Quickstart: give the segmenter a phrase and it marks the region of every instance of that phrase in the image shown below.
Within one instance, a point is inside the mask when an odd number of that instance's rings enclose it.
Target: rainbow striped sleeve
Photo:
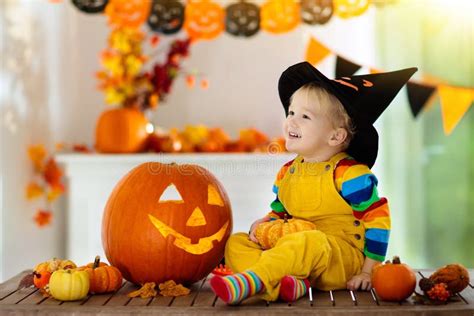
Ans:
[[[366,229],[365,234],[365,239],[364,254],[368,257],[378,261],[384,261],[386,255],[391,227],[390,214],[387,199],[379,197],[377,189],[377,179],[366,165],[358,163],[353,158],[347,158],[340,161],[335,171],[335,181],[336,187],[342,196],[352,207],[354,216],[359,220],[363,221]]]
[[[272,210],[266,215],[272,218],[278,219],[279,218],[284,218],[285,214],[290,218],[291,216],[288,214],[283,205],[280,201],[278,197],[278,190],[280,183],[289,167],[290,167],[294,160],[291,160],[282,167],[279,171],[273,186],[273,191],[276,195],[276,199],[270,204],[270,206]]]

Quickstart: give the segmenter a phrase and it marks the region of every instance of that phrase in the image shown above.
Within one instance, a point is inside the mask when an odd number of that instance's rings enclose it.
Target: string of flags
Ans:
[[[450,135],[474,102],[474,87],[463,87],[446,84],[438,79],[428,75],[424,75],[422,80],[410,80],[407,84],[407,95],[411,112],[415,118],[424,110],[428,109],[436,99],[437,95],[440,100],[444,134]],[[311,37],[307,45],[305,59],[313,65],[317,64],[331,54],[336,55],[335,77],[351,76],[364,66],[347,59],[340,56],[315,38]],[[368,67],[371,73],[377,73],[383,71],[372,67]]]

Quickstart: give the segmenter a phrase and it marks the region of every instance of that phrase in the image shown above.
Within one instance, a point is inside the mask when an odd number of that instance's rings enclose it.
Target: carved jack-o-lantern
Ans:
[[[302,20],[306,23],[311,25],[318,24],[324,24],[329,21],[333,14],[333,0],[301,0],[301,14]]]
[[[225,244],[232,230],[232,218],[229,200],[222,186],[216,178],[204,168],[194,165],[165,164],[150,162],[134,168],[119,182],[110,196],[105,209],[102,226],[102,240],[105,253],[110,263],[119,269],[127,280],[139,284],[152,281],[158,283],[170,280],[180,283],[190,284],[206,276],[223,258]]]
[[[88,13],[98,13],[103,12],[108,2],[108,0],[72,0],[73,5],[75,6],[81,11]]]
[[[184,27],[188,34],[193,39],[212,39],[218,36],[223,31],[224,27],[225,12],[220,5],[209,0],[190,0],[187,4],[185,12],[185,20]]]
[[[173,34],[178,32],[182,28],[184,21],[184,14],[185,10],[184,5],[180,2],[176,0],[153,0],[150,14],[148,18],[148,24],[153,31],[160,32],[166,34]]]
[[[237,36],[242,36],[249,37],[255,34],[259,31],[260,27],[260,8],[256,5],[252,3],[245,2],[245,0],[239,1],[241,2],[230,5],[226,8],[226,31],[231,34]]]
[[[292,0],[269,0],[263,4],[261,8],[261,28],[271,33],[282,33],[287,32],[297,27],[300,22],[300,4]]]
[[[334,0],[335,12],[336,15],[342,18],[350,18],[359,15],[363,13],[369,8],[370,0]]]
[[[141,26],[146,20],[149,14],[151,1],[137,0],[110,0],[107,6],[105,9],[105,13],[108,17],[110,24],[118,26],[135,28]]]

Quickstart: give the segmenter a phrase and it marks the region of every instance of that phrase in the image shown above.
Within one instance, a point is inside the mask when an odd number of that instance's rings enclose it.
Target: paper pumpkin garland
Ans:
[[[334,11],[333,2],[332,0],[301,0],[301,17],[304,23],[311,25],[320,24],[324,24],[328,22],[332,16]]]
[[[342,18],[349,18],[363,14],[368,8],[371,0],[333,0],[335,8],[335,14]]]
[[[149,17],[148,18],[148,25],[153,31],[158,32],[165,34],[172,34],[176,33],[180,31],[184,23],[184,19],[185,9],[184,5],[180,2],[176,0],[153,0]]]
[[[102,240],[105,253],[109,262],[120,270],[127,280],[139,284],[150,282],[161,283],[168,280],[173,280],[177,283],[190,284],[201,279],[210,273],[219,263],[223,257],[225,244],[232,230],[232,218],[230,202],[222,185],[208,170],[196,165],[163,164],[155,162],[150,162],[139,165],[122,178],[111,194],[105,208],[102,224]]]
[[[297,27],[300,22],[300,5],[293,0],[269,0],[263,4],[261,8],[261,28],[266,31],[272,33],[276,34],[288,32]]]
[[[150,10],[150,1],[136,0],[110,0],[105,10],[105,14],[108,16],[109,24],[116,26],[125,27],[135,28],[139,27],[147,20]]]
[[[256,34],[260,28],[260,9],[257,5],[242,0],[238,3],[230,4],[226,9],[226,30],[230,35],[249,37]]]
[[[225,13],[223,8],[218,4],[210,0],[190,0],[187,5],[185,13],[185,20],[184,27],[190,38],[195,40],[200,39],[208,40],[217,37],[224,29],[224,25]]]
[[[103,12],[109,0],[72,0],[73,5],[79,9],[79,10],[84,12],[87,13],[98,13]]]

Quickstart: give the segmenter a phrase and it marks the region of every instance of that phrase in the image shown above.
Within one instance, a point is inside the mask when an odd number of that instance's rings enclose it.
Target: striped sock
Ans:
[[[210,283],[211,287],[215,294],[225,302],[232,305],[240,303],[243,300],[260,292],[264,287],[262,282],[254,272],[247,270],[247,271],[223,277],[216,275],[210,279]]]
[[[280,286],[280,291],[279,295],[282,300],[286,302],[293,302],[297,300],[306,294],[310,285],[308,279],[304,279],[302,280],[292,276],[286,276],[281,279]]]

